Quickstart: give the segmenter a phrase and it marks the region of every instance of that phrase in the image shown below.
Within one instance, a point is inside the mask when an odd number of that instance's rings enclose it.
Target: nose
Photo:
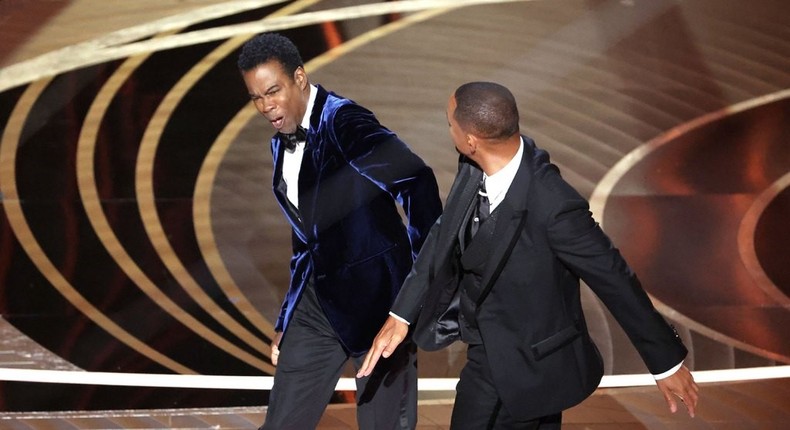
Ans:
[[[270,111],[275,107],[273,103],[269,102],[267,102],[265,98],[259,98],[261,99],[256,99],[254,102],[256,109],[262,114],[264,114]]]

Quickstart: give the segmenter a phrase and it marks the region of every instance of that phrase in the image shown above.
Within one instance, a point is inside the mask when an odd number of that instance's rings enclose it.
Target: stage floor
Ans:
[[[786,430],[790,409],[787,399],[790,394],[790,379],[704,384],[697,418],[689,418],[683,410],[673,415],[669,413],[657,389],[650,387],[603,389],[597,391],[581,404],[566,411],[563,416],[563,429],[576,430],[700,429],[757,430]],[[238,407],[234,408],[180,408],[176,409],[63,412],[8,413],[0,414],[0,428],[12,430],[81,429],[252,429],[262,424],[266,407]],[[452,400],[424,400],[419,402],[418,430],[448,430],[452,408]],[[354,405],[335,404],[328,406],[318,430],[356,430]]]

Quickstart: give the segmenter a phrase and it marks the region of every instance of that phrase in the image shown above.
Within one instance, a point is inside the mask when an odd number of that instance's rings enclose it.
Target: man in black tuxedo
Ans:
[[[429,230],[442,210],[434,172],[392,132],[380,124],[372,112],[357,104],[309,82],[298,49],[287,37],[265,32],[244,44],[237,63],[256,110],[278,131],[271,140],[274,193],[292,229],[291,282],[274,329],[278,333],[272,343],[272,363],[277,366],[263,429],[286,429],[307,430],[316,427],[347,361],[359,366],[378,329],[386,320],[390,308]],[[373,430],[413,429],[416,424],[416,347],[406,344],[394,352],[396,358],[366,378],[358,380],[356,397],[358,428]],[[395,204],[400,204],[408,221],[407,229]]]
[[[587,201],[562,179],[546,152],[536,147],[531,139],[519,134],[519,116],[514,96],[504,87],[495,83],[476,82],[460,86],[449,100],[447,114],[451,137],[460,155],[458,172],[447,199],[444,213],[429,235],[385,322],[357,375],[361,377],[373,370],[381,356],[387,358],[407,335],[411,323],[416,344],[427,351],[441,348],[458,339],[468,344],[467,361],[461,373],[451,423],[452,429],[559,429],[562,411],[582,401],[596,389],[603,374],[602,360],[588,332],[580,300],[579,278],[586,282],[615,316],[655,377],[672,413],[677,410],[676,396],[694,416],[699,390],[687,368],[682,364],[687,352],[673,328],[659,315],[628,265],[591,216]]]

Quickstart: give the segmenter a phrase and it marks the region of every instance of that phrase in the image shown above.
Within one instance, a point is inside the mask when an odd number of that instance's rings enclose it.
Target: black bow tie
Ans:
[[[306,130],[302,126],[298,126],[294,133],[285,133],[279,132],[281,141],[285,144],[286,149],[290,151],[294,150],[298,142],[306,142]]]

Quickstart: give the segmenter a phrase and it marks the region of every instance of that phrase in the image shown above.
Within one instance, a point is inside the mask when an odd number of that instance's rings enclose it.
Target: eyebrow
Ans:
[[[252,99],[259,98],[271,93],[275,90],[275,88],[279,87],[279,84],[273,84],[273,85],[269,87],[260,95],[256,93],[248,93],[249,97]]]

